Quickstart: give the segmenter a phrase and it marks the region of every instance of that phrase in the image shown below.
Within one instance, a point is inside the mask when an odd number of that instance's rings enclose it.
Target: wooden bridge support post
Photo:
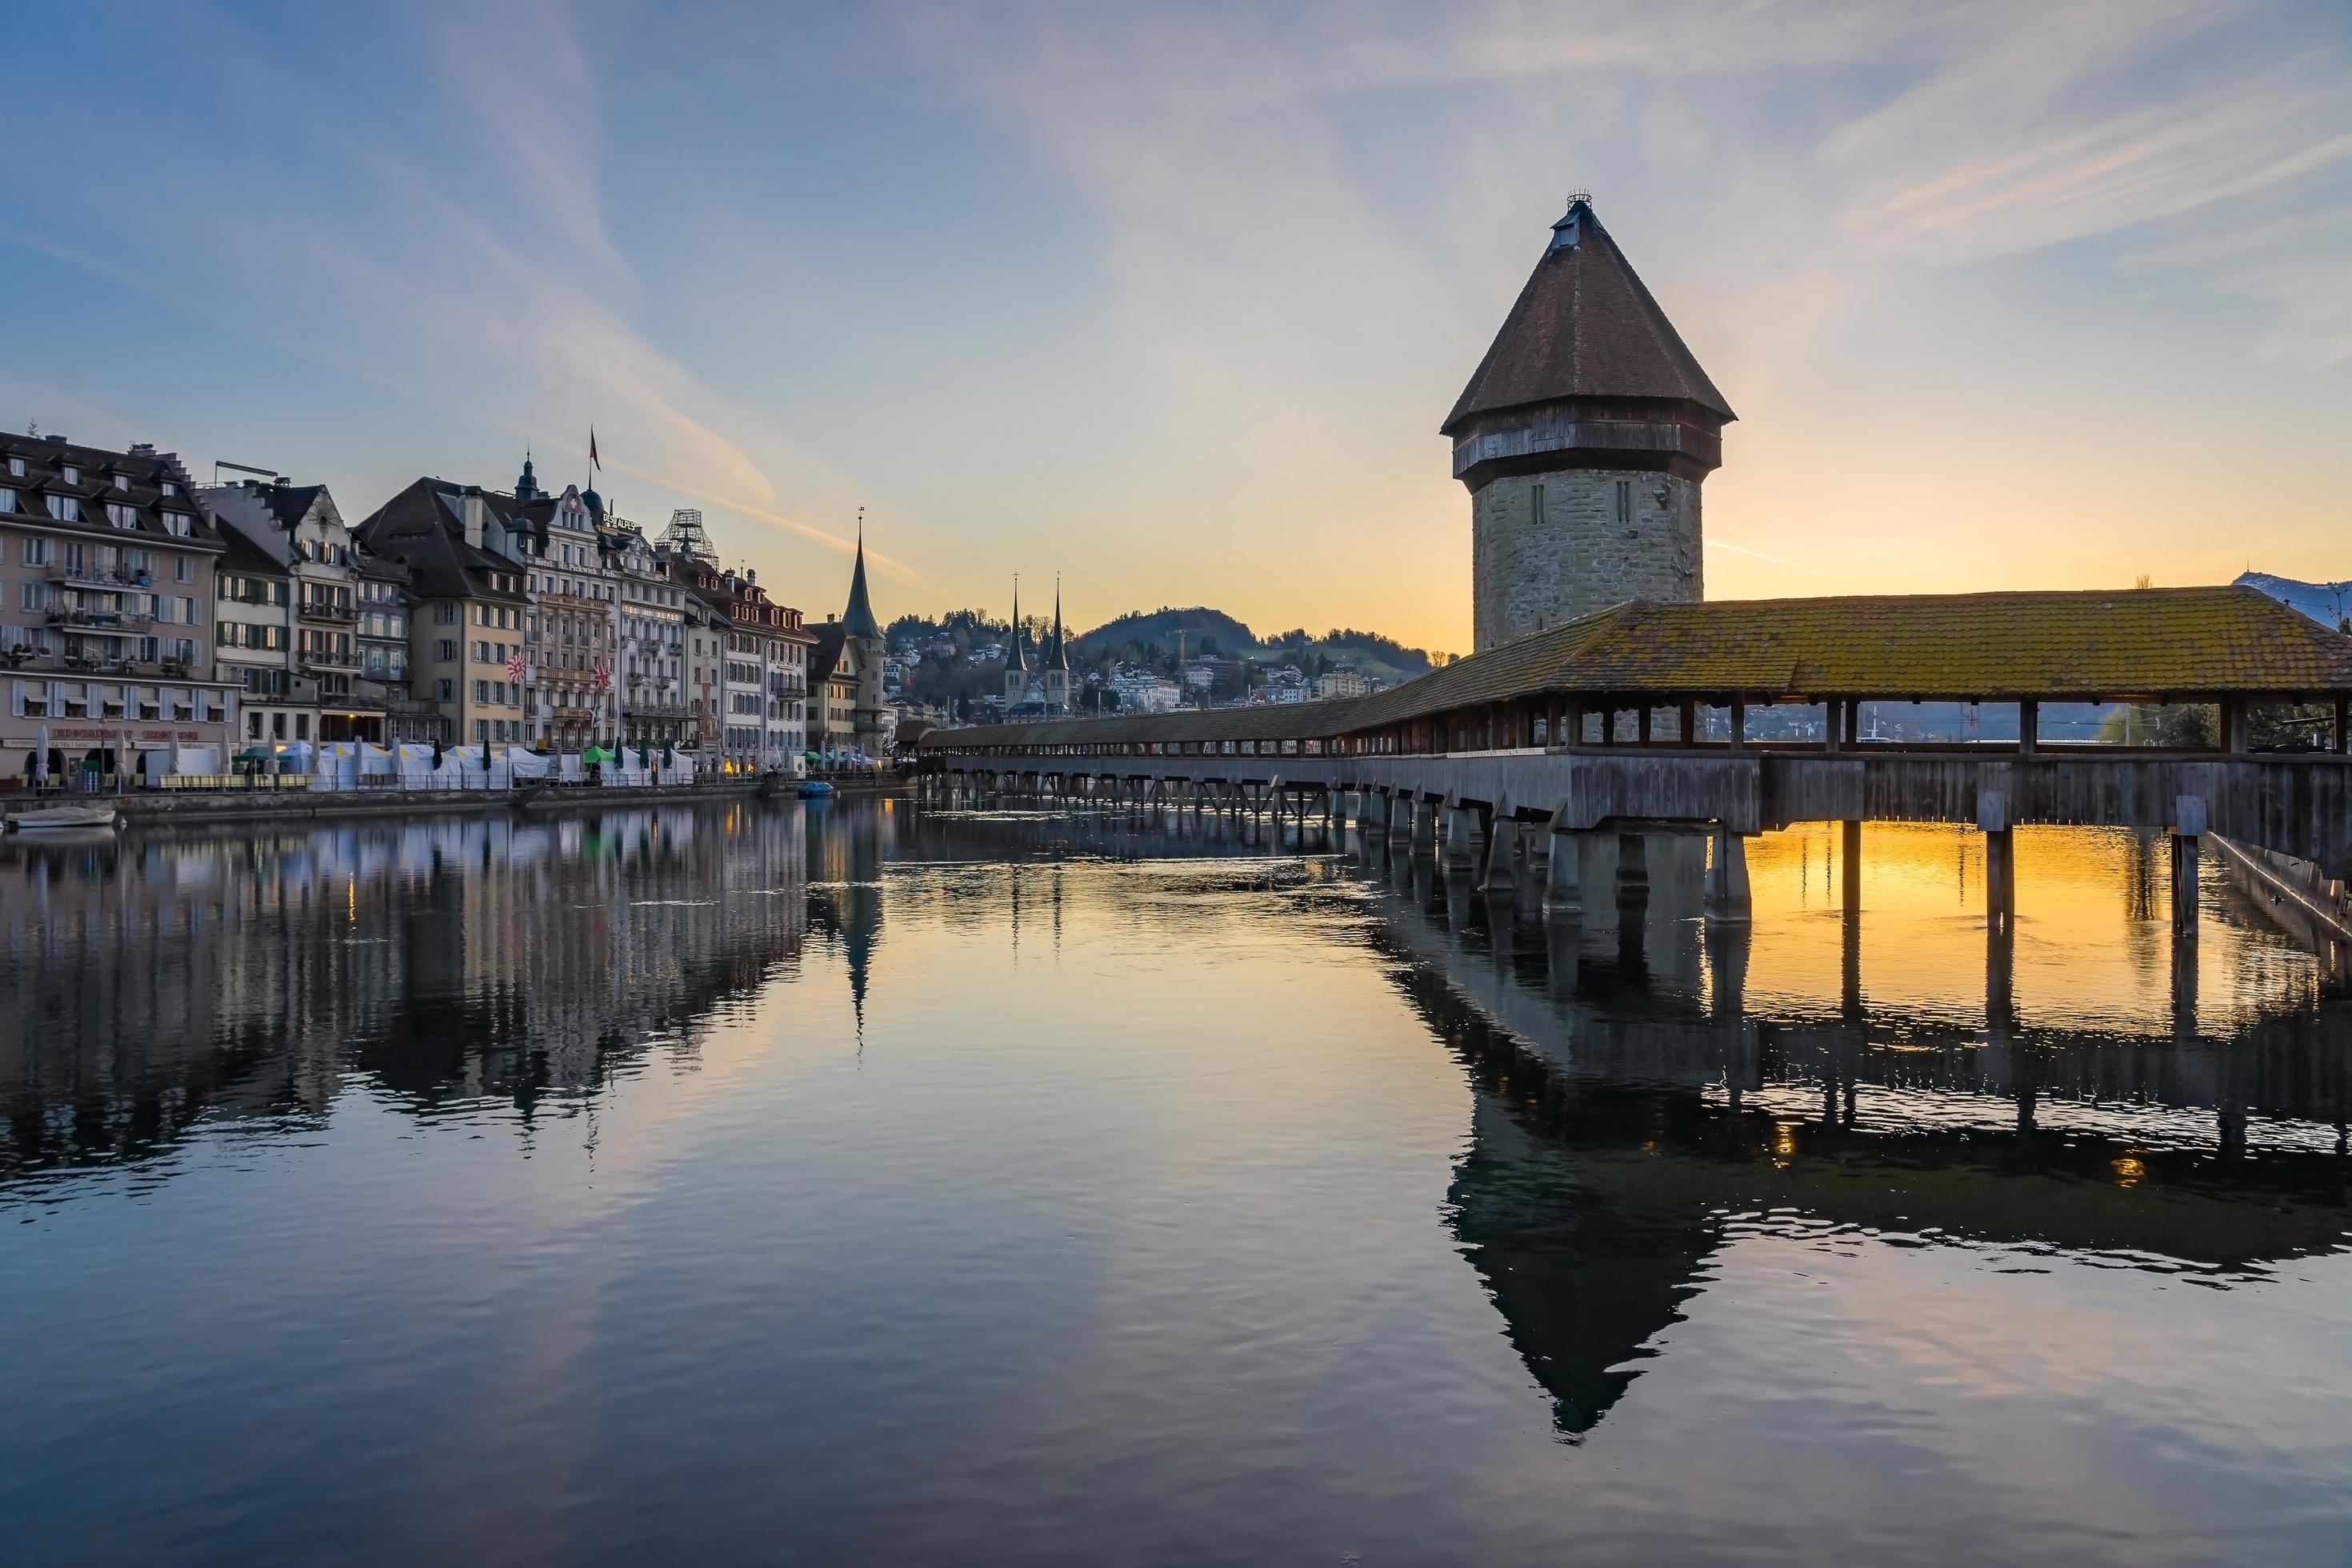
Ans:
[[[2194,943],[2198,927],[2198,881],[2200,855],[2200,839],[2195,835],[2177,831],[2169,836],[2171,924],[2177,938]]]
[[[1543,903],[1545,914],[1566,921],[1579,921],[1583,913],[1580,836],[1565,829],[1566,811],[1556,812],[1547,833],[1548,849]]]
[[[1744,838],[1719,822],[1712,830],[1704,908],[1706,919],[1719,922],[1744,922],[1752,919],[1752,901]]]
[[[1449,801],[1444,808],[1444,859],[1448,870],[1472,870],[1477,867],[1476,816],[1473,808]]]
[[[2004,795],[2000,791],[1981,790],[1978,801],[1978,824],[1985,837],[1985,890],[1988,930],[2008,931],[2014,920],[2015,907],[2013,833]]]
[[[1861,901],[1861,852],[1862,823],[1858,820],[1845,820],[1841,823],[1842,890],[1842,907],[1849,915],[1859,911]]]
[[[1621,898],[1630,894],[1646,898],[1649,888],[1645,837],[1638,832],[1619,834],[1619,847],[1616,883]]]
[[[1988,926],[2006,931],[2012,926],[2015,913],[2015,875],[2013,829],[2005,826],[1985,833],[1985,874]]]
[[[1482,886],[1488,891],[1508,892],[1515,889],[1517,877],[1516,852],[1518,835],[1515,819],[1498,805],[1492,822]]]
[[[1728,721],[1728,749],[1734,752],[1745,751],[1746,738],[1745,732],[1747,707],[1744,701],[1734,700],[1730,705]]]

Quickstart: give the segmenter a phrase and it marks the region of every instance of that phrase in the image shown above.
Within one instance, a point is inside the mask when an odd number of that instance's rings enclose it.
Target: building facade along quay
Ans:
[[[149,776],[221,765],[236,739],[237,689],[215,668],[215,569],[225,549],[218,529],[194,497],[195,487],[176,455],[142,444],[120,451],[81,446],[53,436],[0,434],[0,744],[12,771],[26,770],[45,732],[54,765],[92,763]]]
[[[414,600],[409,611],[411,690],[435,706],[451,741],[467,743],[518,743],[530,739],[525,721],[525,643],[533,607],[512,509],[481,489],[425,477],[404,489],[360,524],[359,536],[366,549],[397,562],[408,572]]]
[[[267,699],[273,708],[291,714],[296,741],[384,742],[388,717],[387,692],[366,689],[359,641],[361,589],[360,551],[327,486],[292,484],[282,479],[204,488],[198,498],[222,526],[285,572],[288,657],[282,686]],[[248,742],[262,739],[248,723]]]

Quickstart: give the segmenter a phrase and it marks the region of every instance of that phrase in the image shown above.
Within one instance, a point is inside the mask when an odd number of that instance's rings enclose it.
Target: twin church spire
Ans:
[[[1049,712],[1066,711],[1071,704],[1072,679],[1057,578],[1051,630],[1037,646],[1034,662],[1020,610],[1018,578],[1015,574],[1011,633],[1005,658],[1004,700],[1007,711],[1026,706],[1040,707]]]

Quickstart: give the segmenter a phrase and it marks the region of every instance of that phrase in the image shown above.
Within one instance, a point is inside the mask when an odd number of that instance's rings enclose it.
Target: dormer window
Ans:
[[[12,455],[7,458],[7,469],[10,476],[16,478],[25,477],[26,470],[24,457]]]
[[[126,504],[108,503],[106,507],[107,517],[110,524],[119,530],[126,531],[135,529],[137,525],[137,513],[134,508]]]
[[[127,473],[117,472],[111,476],[113,489],[119,491],[127,491],[130,487],[130,477]]]
[[[166,511],[162,514],[163,523],[166,532],[173,536],[184,538],[193,536],[193,517],[188,513]]]
[[[55,520],[71,522],[79,521],[79,503],[76,499],[68,496],[51,494],[46,497],[48,513]]]
[[[172,497],[180,494],[176,481],[167,480],[162,481],[161,493],[166,497]]]
[[[64,465],[60,471],[63,482],[71,485],[81,483],[80,468],[72,465]]]

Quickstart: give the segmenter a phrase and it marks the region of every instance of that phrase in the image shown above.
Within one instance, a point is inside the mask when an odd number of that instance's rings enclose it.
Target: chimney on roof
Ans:
[[[467,544],[478,550],[483,548],[486,516],[486,505],[478,489],[469,487],[461,498],[461,513],[464,541]]]
[[[756,569],[747,569],[745,574],[746,583],[753,584],[757,582]]]
[[[145,442],[138,442],[131,445],[127,451],[130,456],[152,458],[156,456],[156,450],[152,443]]]

